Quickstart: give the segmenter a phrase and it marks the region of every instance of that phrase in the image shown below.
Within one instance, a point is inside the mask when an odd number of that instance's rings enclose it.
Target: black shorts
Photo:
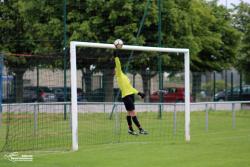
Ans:
[[[132,95],[128,95],[122,98],[123,101],[126,109],[127,111],[131,111],[135,110],[134,101],[135,101],[134,98],[134,94],[130,94]]]

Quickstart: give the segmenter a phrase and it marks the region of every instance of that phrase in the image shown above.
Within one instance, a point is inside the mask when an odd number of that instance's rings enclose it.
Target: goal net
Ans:
[[[4,102],[2,110],[2,119],[0,145],[3,151],[38,150],[63,150],[68,149],[77,150],[85,145],[128,142],[151,142],[190,141],[190,102],[189,79],[189,50],[185,49],[150,47],[142,46],[123,45],[122,49],[116,49],[113,44],[94,43],[84,42],[71,42],[70,47],[70,67],[66,72],[66,89],[64,86],[64,72],[60,69],[52,69],[47,66],[36,68],[31,68],[25,71],[21,69],[15,70],[15,74],[8,72],[4,74],[5,78],[3,81],[3,94]],[[146,96],[143,100],[139,96],[135,95],[135,111],[142,127],[147,130],[150,134],[136,136],[128,135],[128,127],[126,119],[127,113],[121,98],[121,94],[118,87],[114,72],[114,52],[119,56],[123,72],[127,75],[130,80],[132,86],[141,92],[145,92]],[[176,71],[168,71],[167,61],[173,57],[177,59],[179,65]],[[18,71],[24,71],[22,77],[17,77]],[[54,55],[55,61],[54,63],[59,59]],[[35,61],[41,61],[38,56]],[[133,128],[138,131],[134,123]],[[34,62],[34,57],[29,58]],[[39,91],[45,91],[44,95]]]
[[[1,104],[2,109],[1,116],[2,114],[0,129],[1,136],[0,137],[0,151],[6,151],[8,152],[29,150],[71,150],[71,135],[69,92],[65,102],[63,97],[64,93],[63,70],[59,69],[52,69],[47,66],[40,66],[36,68],[27,67],[21,67],[11,68],[6,65],[4,68],[2,78],[2,92],[3,104]],[[49,58],[51,60],[47,64],[51,65],[51,62],[58,61],[60,57],[54,55],[53,57],[47,57],[32,56],[26,57],[27,62],[32,61],[45,61]],[[33,65],[32,62],[29,64]],[[66,85],[70,86],[69,83]]]
[[[135,141],[161,141],[178,136],[183,136],[187,142],[190,140],[190,95],[189,74],[190,70],[189,59],[189,49],[165,48],[140,46],[124,45],[121,49],[117,49],[113,44],[82,42],[71,41],[70,46],[71,94],[72,135],[72,150],[78,150],[78,141],[85,143],[99,143],[112,142]],[[147,95],[143,103],[136,100],[136,110],[139,119],[143,127],[149,131],[149,135],[138,138],[132,138],[127,134],[126,117],[126,111],[121,102],[119,91],[116,92],[117,85],[114,81],[114,50],[121,59],[125,72],[132,77],[134,87],[140,91],[144,91]],[[173,100],[165,99],[164,93],[170,93],[170,89],[164,88],[164,75],[168,75],[168,72],[158,71],[158,80],[152,84],[157,85],[155,89],[151,90],[151,74],[163,65],[158,63],[157,54],[160,59],[165,56],[177,55],[181,56],[183,70],[180,74],[182,79],[180,86],[175,85],[172,91],[178,87],[178,90],[183,90],[183,98]],[[88,63],[90,71],[98,71],[102,79],[100,89],[93,92],[93,99],[96,94],[101,93],[106,97],[102,100],[98,99],[94,103],[82,104],[77,103],[77,96],[78,80],[77,69]],[[115,97],[116,103],[98,103],[101,101],[112,101]],[[174,105],[177,102],[184,102],[184,104],[179,106]],[[168,101],[173,103],[168,105]],[[185,111],[179,113],[176,111]]]

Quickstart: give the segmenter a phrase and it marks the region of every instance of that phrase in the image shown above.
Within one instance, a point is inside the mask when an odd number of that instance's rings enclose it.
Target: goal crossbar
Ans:
[[[71,79],[71,107],[72,129],[72,150],[74,151],[78,150],[78,120],[77,99],[77,73],[76,52],[76,47],[100,48],[107,49],[115,49],[117,48],[113,44],[97,43],[87,42],[71,41],[70,44],[70,57]],[[120,50],[146,51],[147,52],[158,52],[179,53],[183,53],[184,55],[184,59],[185,89],[185,139],[188,143],[190,140],[190,60],[189,49],[177,48],[169,48],[157,47],[141,46],[127,45],[123,45],[123,46]]]

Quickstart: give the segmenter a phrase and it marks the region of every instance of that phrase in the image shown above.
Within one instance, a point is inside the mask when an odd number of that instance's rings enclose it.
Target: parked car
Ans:
[[[162,93],[163,98],[163,102],[171,103],[174,102],[185,102],[185,89],[181,87],[173,87],[169,88],[166,88],[162,90],[157,90],[159,91],[153,92],[150,96],[150,102],[160,102],[160,93]],[[190,101],[192,101],[192,97],[190,95]]]
[[[64,101],[64,87],[51,87],[52,92],[55,94],[59,102],[60,100],[61,102]],[[81,102],[83,102],[87,101],[86,97],[81,88],[77,88],[77,100]],[[70,101],[71,99],[71,89],[72,88],[68,87],[66,89],[66,101]]]
[[[3,103],[14,103],[15,102],[15,98],[13,94],[8,95],[4,96],[3,95],[2,102]]]
[[[47,88],[49,87],[43,86],[38,87],[34,86],[27,86],[29,87],[24,87],[23,92],[23,101],[26,102],[36,102],[34,101],[43,102],[53,102],[57,101],[57,99],[55,95],[55,94],[52,93],[51,89]]]
[[[241,91],[239,86],[235,87],[231,90],[232,89],[228,89],[224,91],[221,91],[215,94],[214,101],[223,101],[227,100],[230,101],[246,101],[250,100],[250,85],[243,85],[242,88],[242,92],[239,91]]]
[[[105,100],[105,95],[104,90],[103,88],[99,88],[94,90],[93,91],[88,93],[88,101],[100,102],[104,102]],[[119,94],[118,101],[122,101],[121,93],[120,92],[119,88],[113,88],[113,101],[115,100],[117,95]]]

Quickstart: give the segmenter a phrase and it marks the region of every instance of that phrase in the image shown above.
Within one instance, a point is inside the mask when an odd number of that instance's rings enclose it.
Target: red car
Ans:
[[[150,102],[160,102],[160,91],[162,94],[163,98],[163,102],[171,103],[172,102],[185,102],[185,89],[181,87],[175,87],[171,88],[167,88],[162,90],[157,91],[150,95]],[[192,97],[190,97],[190,101],[192,101]]]

